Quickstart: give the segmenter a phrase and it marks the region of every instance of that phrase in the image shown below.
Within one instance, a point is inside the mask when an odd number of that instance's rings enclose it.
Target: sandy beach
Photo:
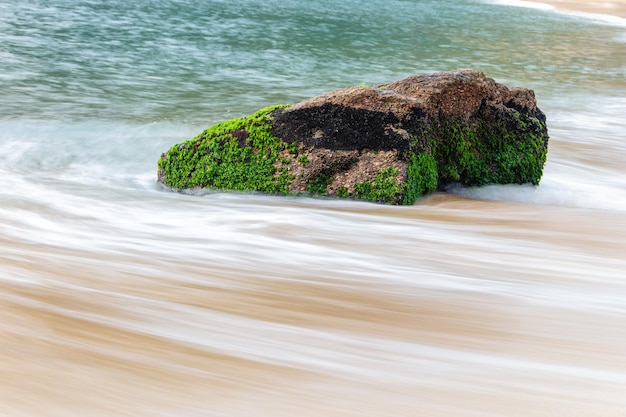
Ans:
[[[602,1],[565,0],[528,0],[534,2],[548,4],[562,10],[575,11],[612,15],[617,16],[622,18],[626,18],[626,0]]]
[[[396,0],[340,1],[129,1],[28,1],[0,0],[0,207],[0,417],[396,417],[626,417],[626,292],[624,244],[626,240],[626,76],[626,0],[536,0],[416,1]],[[401,121],[389,111],[386,126],[416,149],[450,151],[443,162],[463,157],[461,169],[446,168],[444,178],[479,178],[500,163],[506,168],[495,184],[479,186],[457,184],[403,207],[349,199],[278,195],[210,189],[175,192],[157,184],[162,152],[193,147],[205,128],[275,105],[293,103],[353,85],[378,85],[411,76],[460,69],[479,70],[508,89],[531,89],[538,105],[523,121],[549,133],[548,153],[540,184],[499,184],[537,167],[526,154],[543,145],[529,136],[516,156],[509,138],[491,149],[477,149],[475,132],[457,127],[458,147],[449,146],[450,139],[413,123],[427,110],[415,108]],[[376,168],[376,184],[360,191],[384,194],[393,179],[378,166],[386,155],[366,160],[334,143],[314,157],[337,162],[316,174],[318,190],[349,163],[366,178]],[[495,137],[530,100],[530,93],[494,108],[485,104],[469,117],[476,126],[502,113],[502,125],[484,133]],[[358,141],[370,135],[361,105],[328,115],[353,117],[337,133]],[[213,144],[196,161],[206,164],[192,178],[217,168],[217,148],[238,155],[243,129],[234,139]],[[297,176],[306,160],[300,152],[259,168]],[[470,86],[432,98],[427,106],[458,107],[472,96]],[[434,174],[431,160],[415,157],[407,175]],[[301,130],[311,139],[325,132],[306,122]],[[232,175],[254,177],[239,164],[233,164]],[[389,90],[389,110],[402,106],[396,94]]]

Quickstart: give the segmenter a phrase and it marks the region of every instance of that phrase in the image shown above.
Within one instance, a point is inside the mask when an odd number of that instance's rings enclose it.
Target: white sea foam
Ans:
[[[192,137],[201,128],[164,122],[141,124],[110,123],[93,120],[78,122],[68,122],[48,120],[0,120],[0,160],[3,164],[3,168],[14,173],[21,173],[31,178],[52,179],[90,186],[103,185],[126,187],[145,183],[147,173],[154,179],[156,162],[161,152],[166,150],[173,144]]]
[[[617,211],[626,211],[626,187],[622,184],[623,188],[621,192],[616,191],[615,185],[607,184],[600,184],[591,180],[581,181],[581,177],[573,177],[569,179],[551,177],[548,171],[539,188],[529,185],[493,185],[481,187],[471,187],[467,188],[455,187],[449,189],[450,192],[470,198],[499,201],[511,201],[560,207],[582,208]]]
[[[570,11],[558,10],[558,12],[575,17],[591,21],[602,24],[605,24],[613,26],[624,27],[626,28],[626,19],[621,17],[608,14],[592,13],[586,12]]]
[[[553,6],[548,4],[538,2],[534,2],[519,0],[483,0],[484,3],[499,5],[529,8],[544,10],[553,10],[557,9]]]
[[[605,24],[613,26],[626,27],[626,19],[609,14],[574,11],[560,9],[550,4],[538,2],[533,2],[521,0],[483,0],[484,3],[506,6],[509,6],[527,8],[551,11],[570,16],[602,24]]]

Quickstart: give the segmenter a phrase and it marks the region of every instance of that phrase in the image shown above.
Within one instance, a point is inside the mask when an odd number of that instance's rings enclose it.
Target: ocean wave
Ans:
[[[626,27],[626,19],[621,17],[609,14],[567,10],[560,9],[550,4],[545,3],[520,0],[483,0],[483,3],[507,6],[520,7],[527,8],[550,11],[569,16],[584,19],[584,20],[606,25],[622,27]]]

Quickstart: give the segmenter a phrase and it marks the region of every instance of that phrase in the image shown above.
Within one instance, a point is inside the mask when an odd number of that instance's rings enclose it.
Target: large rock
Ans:
[[[512,183],[539,183],[546,158],[548,138],[544,114],[538,109],[533,91],[525,88],[509,88],[477,71],[460,71],[409,77],[398,81],[371,87],[354,87],[330,92],[293,105],[266,108],[246,118],[236,119],[214,125],[196,137],[173,147],[161,157],[158,166],[158,181],[173,189],[208,188],[223,190],[257,191],[275,194],[304,194],[355,198],[395,204],[411,204],[420,196],[455,183],[471,186]]]

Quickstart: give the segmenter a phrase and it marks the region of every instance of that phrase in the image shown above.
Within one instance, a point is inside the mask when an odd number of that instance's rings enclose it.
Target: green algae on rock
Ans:
[[[276,106],[263,109],[250,116],[216,124],[192,139],[172,147],[158,162],[158,181],[173,189],[207,188],[219,190],[250,191],[289,195],[301,194],[361,199],[392,204],[413,204],[417,198],[453,183],[468,185],[539,183],[546,159],[548,140],[545,115],[537,107],[533,91],[525,88],[507,88],[477,71],[458,71],[411,77],[374,87],[362,86],[333,91],[290,106]]]
[[[175,189],[179,190],[199,187],[243,191],[259,191],[271,193],[287,193],[289,184],[296,178],[282,166],[289,158],[280,158],[283,152],[293,149],[293,145],[285,143],[272,134],[271,112],[285,106],[275,106],[263,109],[248,117],[234,119],[212,126],[194,138],[171,148],[161,159],[158,164],[159,172],[159,181]]]

